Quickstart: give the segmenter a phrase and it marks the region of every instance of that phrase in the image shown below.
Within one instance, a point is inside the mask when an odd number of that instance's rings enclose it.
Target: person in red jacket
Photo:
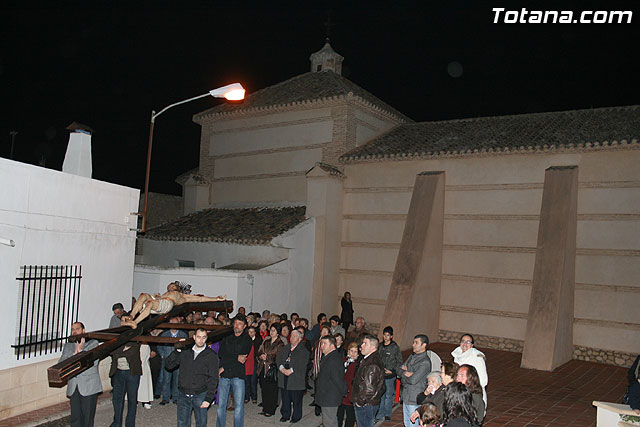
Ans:
[[[351,400],[351,396],[353,387],[353,380],[357,369],[359,352],[358,349],[358,345],[355,341],[348,345],[347,355],[345,361],[345,382],[347,383],[348,391],[347,395],[343,399],[337,414],[339,427],[343,427],[343,420],[346,413],[346,420],[344,423],[344,427],[353,427],[355,424],[355,414],[353,404]]]

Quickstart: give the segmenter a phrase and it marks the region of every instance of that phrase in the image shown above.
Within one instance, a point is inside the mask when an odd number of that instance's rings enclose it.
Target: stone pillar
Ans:
[[[414,188],[400,248],[384,313],[381,328],[390,325],[394,328],[394,339],[402,349],[410,348],[414,335],[425,332],[431,341],[437,341],[439,325],[443,238],[444,204],[444,192],[445,176],[444,172],[423,172],[416,177]]]
[[[211,184],[206,179],[199,175],[190,175],[188,180],[183,185],[183,214],[186,215],[193,213],[206,208],[210,206],[210,200]]]
[[[578,167],[573,165],[563,167],[551,167],[546,170],[541,210],[534,270],[525,338],[521,366],[525,368],[550,371],[572,359],[573,349],[573,330],[577,215]]]
[[[320,162],[306,174],[307,182],[307,193],[306,216],[315,218],[314,274],[313,274],[311,320],[315,324],[315,317],[322,311],[329,315],[340,312],[337,300],[339,289],[340,248],[342,235],[343,173],[334,167]]]

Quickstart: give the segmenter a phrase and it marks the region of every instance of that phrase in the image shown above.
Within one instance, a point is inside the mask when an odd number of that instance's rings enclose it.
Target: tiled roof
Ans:
[[[179,184],[180,185],[184,185],[187,180],[194,174],[198,174],[200,168],[196,167],[183,173],[179,175],[175,178],[175,182]]]
[[[225,103],[199,113],[194,116],[196,118],[208,115],[229,112],[265,107],[269,107],[316,100],[338,96],[351,94],[362,99],[407,121],[412,121],[410,119],[369,92],[342,76],[331,71],[323,72],[309,72],[294,77],[282,82],[248,94],[243,102],[237,103]]]
[[[315,166],[314,167],[316,166],[320,168],[331,175],[338,176],[336,177],[342,178],[341,179],[345,177],[344,173],[337,167],[327,163],[321,162],[316,162]],[[312,167],[307,173],[313,169]]]
[[[411,123],[398,125],[387,133],[344,154],[340,159],[342,163],[371,159],[387,159],[426,157],[506,151],[532,151],[551,147],[569,149],[592,144],[601,145],[624,142],[629,143],[640,138],[640,105],[630,106],[528,114],[431,122]]]
[[[247,244],[253,245],[267,244],[275,237],[287,231],[305,220],[305,206],[298,207],[226,209],[212,208],[190,214],[148,230],[143,238],[156,240],[219,242]]]

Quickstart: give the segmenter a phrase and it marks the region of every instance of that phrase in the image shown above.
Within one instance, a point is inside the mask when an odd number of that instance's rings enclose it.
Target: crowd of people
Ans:
[[[314,324],[294,313],[277,315],[265,309],[262,313],[249,313],[241,306],[233,319],[224,312],[193,312],[169,320],[176,324],[227,325],[232,327],[233,333],[210,345],[207,330],[203,328],[187,331],[178,329],[154,330],[152,335],[182,340],[193,339],[194,345],[188,348],[166,344],[149,345],[130,342],[113,352],[110,372],[114,415],[112,427],[122,426],[126,395],[128,408],[124,425],[134,427],[138,403],[150,410],[153,399],[160,399],[159,405],[177,404],[177,426],[190,426],[193,413],[197,427],[207,426],[207,410],[217,403],[217,427],[225,426],[227,411],[233,411],[234,427],[244,426],[244,405],[255,404],[263,408],[259,414],[267,418],[275,416],[278,407],[281,422],[297,423],[302,417],[303,395],[309,392],[314,398],[312,404],[324,427],[372,427],[376,421],[391,419],[396,390],[396,381],[400,381],[404,426],[480,426],[488,407],[486,388],[488,380],[484,354],[474,347],[474,336],[463,334],[458,345],[445,360],[429,349],[429,339],[424,333],[414,336],[411,354],[404,361],[391,326],[383,327],[381,338],[367,332],[364,317],[353,319],[354,311],[349,292],[342,298],[341,316],[319,313]],[[102,390],[96,362],[94,366],[69,381],[67,392],[71,402],[71,426],[93,426],[97,396]],[[629,371],[630,386],[625,398],[636,413],[640,414],[640,367],[637,359]],[[83,339],[65,344],[61,360],[96,347],[98,341]],[[114,304],[110,328],[130,321],[122,304]],[[84,334],[84,325],[77,321],[72,328],[72,335]]]
[[[480,425],[485,413],[487,376],[484,353],[474,348],[473,335],[463,334],[459,345],[451,354],[453,360],[442,362],[440,356],[429,350],[429,338],[421,333],[414,337],[411,354],[404,362],[400,348],[393,338],[393,328],[386,325],[380,338],[368,332],[364,317],[355,318],[351,296],[347,291],[342,299],[340,316],[320,313],[313,324],[296,313],[275,314],[266,309],[261,313],[247,313],[244,307],[239,307],[236,316],[230,319],[225,312],[192,312],[170,319],[171,324],[231,325],[234,333],[208,346],[206,329],[184,330],[177,329],[155,330],[150,334],[182,340],[193,338],[194,346],[185,349],[169,344],[148,345],[131,342],[113,352],[110,374],[113,387],[114,427],[122,425],[126,395],[128,404],[125,426],[134,426],[138,403],[149,410],[154,399],[160,399],[159,405],[177,404],[177,426],[188,426],[194,413],[197,426],[206,426],[208,408],[217,403],[217,426],[225,426],[227,411],[233,411],[234,427],[244,426],[244,405],[255,404],[263,408],[259,414],[267,418],[275,416],[278,407],[281,422],[297,423],[301,418],[304,393],[312,394],[315,414],[322,417],[323,427],[368,427],[380,420],[391,420],[397,380],[401,382],[401,396],[405,426],[432,425]],[[110,327],[130,324],[135,315],[127,315],[122,304],[114,304]],[[82,340],[67,352],[93,348],[97,343]],[[146,303],[160,306],[157,296]],[[82,390],[72,390],[69,395],[77,398]],[[147,306],[131,302],[141,312]],[[176,293],[177,287],[170,283],[168,290]]]

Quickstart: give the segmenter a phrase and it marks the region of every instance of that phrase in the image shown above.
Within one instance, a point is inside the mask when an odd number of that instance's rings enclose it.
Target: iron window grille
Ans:
[[[71,334],[71,325],[78,320],[78,314],[82,266],[77,265],[59,266],[30,266],[21,266],[20,276],[16,278],[18,282],[20,303],[18,310],[15,344],[11,346],[15,351],[17,359],[38,356],[59,351],[64,344],[64,340]]]

